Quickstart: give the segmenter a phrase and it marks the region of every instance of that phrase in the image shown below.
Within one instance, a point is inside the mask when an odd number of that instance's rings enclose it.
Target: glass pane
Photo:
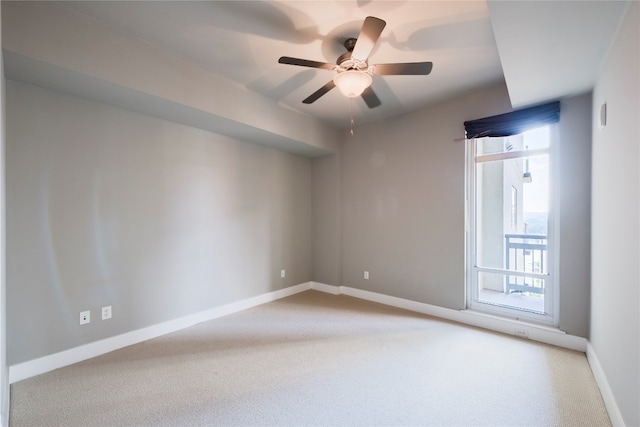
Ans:
[[[545,148],[549,147],[549,130],[548,126],[528,131],[522,134],[499,138],[484,138],[477,140],[476,147],[476,156],[480,156],[490,154],[512,152]]]
[[[544,296],[546,280],[538,278],[525,277],[502,274],[483,272],[478,272],[478,302],[494,305],[513,308],[540,313],[544,313]]]
[[[481,267],[547,274],[548,270],[547,244],[549,184],[548,186],[549,162],[548,155],[529,158],[520,158],[480,163],[476,165],[476,233],[475,237],[476,265]]]

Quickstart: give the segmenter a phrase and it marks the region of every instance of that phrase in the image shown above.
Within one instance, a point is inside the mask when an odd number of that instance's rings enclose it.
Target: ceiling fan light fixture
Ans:
[[[360,96],[366,88],[368,88],[372,83],[372,78],[368,73],[356,70],[348,70],[337,74],[334,78],[333,81],[338,88],[346,97],[353,98]]]

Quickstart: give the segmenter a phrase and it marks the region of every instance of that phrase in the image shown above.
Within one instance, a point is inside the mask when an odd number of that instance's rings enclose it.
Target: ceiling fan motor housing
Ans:
[[[343,44],[348,51],[338,57],[336,64],[341,68],[345,70],[354,70],[363,71],[367,70],[368,66],[367,61],[359,61],[352,59],[352,52],[357,41],[357,38],[350,38],[345,40]]]

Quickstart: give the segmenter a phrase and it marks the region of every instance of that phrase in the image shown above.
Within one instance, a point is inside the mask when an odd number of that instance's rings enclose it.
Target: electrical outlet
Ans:
[[[523,338],[527,338],[528,340],[529,336],[528,331],[525,329],[521,329],[518,328],[514,329],[514,335]]]
[[[110,306],[104,306],[106,307],[102,307],[102,320],[110,319],[112,316],[112,307]]]
[[[281,278],[285,278],[286,274],[286,272],[283,268],[283,270],[281,270]]]
[[[80,312],[80,325],[82,325],[90,323],[90,311],[82,311],[84,312]]]
[[[368,271],[364,271],[364,279],[368,280],[369,278],[369,273]]]

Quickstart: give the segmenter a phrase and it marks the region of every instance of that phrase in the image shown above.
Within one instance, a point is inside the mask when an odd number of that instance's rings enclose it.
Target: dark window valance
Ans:
[[[514,135],[521,133],[529,129],[555,123],[559,121],[560,107],[560,102],[553,102],[548,104],[519,110],[499,115],[464,122],[467,139],[486,137],[502,137]]]

